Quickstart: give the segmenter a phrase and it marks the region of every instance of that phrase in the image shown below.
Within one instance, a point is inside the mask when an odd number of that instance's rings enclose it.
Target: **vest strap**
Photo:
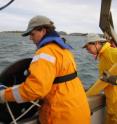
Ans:
[[[71,80],[77,77],[77,72],[75,70],[75,72],[64,76],[56,77],[53,84],[63,83]]]

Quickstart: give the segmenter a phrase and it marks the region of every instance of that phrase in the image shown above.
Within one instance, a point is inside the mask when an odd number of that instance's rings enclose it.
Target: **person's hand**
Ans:
[[[117,85],[117,75],[111,75],[108,71],[104,71],[102,77],[100,78],[101,80],[111,84],[113,85]]]

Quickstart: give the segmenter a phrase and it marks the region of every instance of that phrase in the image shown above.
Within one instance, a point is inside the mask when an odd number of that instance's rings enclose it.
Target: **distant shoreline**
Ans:
[[[69,34],[63,31],[58,31],[59,35],[74,36],[85,36],[89,33],[69,33]],[[18,33],[22,34],[24,31],[1,31],[0,33]],[[103,34],[98,34],[101,36],[103,36]]]
[[[1,31],[0,33],[23,33],[25,31]]]

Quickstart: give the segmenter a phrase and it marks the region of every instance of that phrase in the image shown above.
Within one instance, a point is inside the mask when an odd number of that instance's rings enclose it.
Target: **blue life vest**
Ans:
[[[41,41],[38,41],[40,42],[36,44],[38,49],[47,44],[51,42],[54,42],[64,49],[73,49],[70,45],[65,43],[61,37],[60,39],[60,37],[57,33],[56,31],[53,32],[43,37]]]

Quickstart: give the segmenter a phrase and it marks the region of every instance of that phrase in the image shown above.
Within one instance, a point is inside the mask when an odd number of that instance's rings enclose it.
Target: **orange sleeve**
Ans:
[[[51,89],[53,82],[55,78],[56,72],[54,56],[47,54],[43,54],[39,53],[41,54],[36,55],[36,58],[34,55],[34,57],[31,64],[29,68],[30,75],[27,77],[26,81],[21,84],[17,87],[12,87],[5,90],[5,99],[8,101],[17,101],[18,97],[20,97],[19,100],[20,98],[19,102],[22,101],[29,101],[39,99],[41,97],[42,97],[46,96]]]

